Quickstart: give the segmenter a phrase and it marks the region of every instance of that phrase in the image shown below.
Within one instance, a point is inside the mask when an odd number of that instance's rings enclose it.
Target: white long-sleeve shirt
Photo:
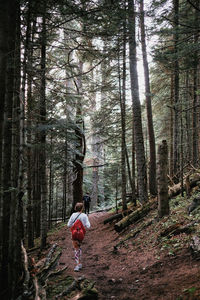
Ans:
[[[73,225],[74,221],[79,219],[86,228],[90,228],[91,225],[90,224],[88,217],[85,213],[76,212],[72,214],[68,222],[67,226],[70,227]]]

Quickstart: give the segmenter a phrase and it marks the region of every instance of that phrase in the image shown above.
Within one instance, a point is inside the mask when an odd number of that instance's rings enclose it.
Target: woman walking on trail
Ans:
[[[81,243],[84,237],[85,231],[85,227],[88,228],[90,228],[90,223],[88,217],[85,213],[83,213],[84,206],[83,203],[77,203],[75,207],[75,210],[76,212],[72,214],[68,222],[67,226],[71,228],[72,234],[72,242],[74,250],[75,255],[75,259],[76,265],[74,269],[75,272],[80,271],[82,268],[81,258],[82,252],[81,247]]]

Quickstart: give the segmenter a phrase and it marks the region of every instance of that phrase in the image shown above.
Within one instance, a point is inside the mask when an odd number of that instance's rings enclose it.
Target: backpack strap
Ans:
[[[72,226],[81,214],[80,212],[73,222],[73,223]]]

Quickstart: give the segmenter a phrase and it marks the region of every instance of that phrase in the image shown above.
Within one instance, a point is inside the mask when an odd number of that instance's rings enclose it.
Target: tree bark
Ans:
[[[84,131],[84,127],[82,115],[82,106],[81,99],[79,98],[77,99],[76,116],[76,125],[75,134],[77,141],[76,143],[77,153],[75,156],[74,163],[74,170],[76,177],[76,178],[73,183],[73,200],[72,211],[74,211],[75,206],[77,202],[82,202],[83,200],[83,166],[82,166],[85,155],[86,148]],[[79,95],[82,93],[82,79],[80,75],[77,81],[77,91]],[[83,69],[83,64],[80,60],[79,65],[79,70],[81,74]]]
[[[169,206],[168,187],[168,180],[167,176],[168,168],[168,149],[167,142],[164,140],[160,146],[159,144],[158,151],[158,167],[157,171],[158,189],[158,214],[161,219],[164,215],[169,215]]]
[[[123,60],[122,79],[121,77],[120,56],[120,45],[118,45],[119,49],[118,50],[119,54],[118,55],[118,67],[119,87],[119,97],[121,117],[121,179],[122,177],[121,183],[121,187],[122,201],[123,211],[127,210],[126,195],[126,63],[125,59],[126,55],[126,24],[124,24],[123,41]],[[122,84],[121,86],[121,82],[122,80]]]
[[[193,144],[192,151],[193,149],[192,155],[193,153],[192,160],[193,164],[196,168],[198,160],[198,114],[197,109],[198,97],[197,92],[198,94],[198,84],[199,86],[198,79],[199,59],[199,49],[194,51],[193,68],[193,106],[192,117],[193,115],[192,124],[192,138],[193,136],[192,143]],[[199,27],[199,11],[195,9],[195,26]],[[197,47],[199,38],[199,33],[197,29],[194,35],[194,41],[195,47]],[[196,1],[196,5],[199,9],[199,1]]]
[[[133,212],[129,215],[123,218],[122,220],[115,224],[114,228],[117,232],[121,232],[122,230],[126,228],[130,225],[144,217],[148,214],[151,209],[151,203],[147,202],[145,205]]]
[[[173,36],[174,40],[174,53],[175,57],[174,66],[174,115],[173,122],[174,120],[173,131],[173,171],[174,175],[176,175],[179,169],[179,153],[178,149],[179,137],[179,111],[178,113],[179,106],[178,108],[179,102],[179,69],[178,50],[179,34],[178,30],[179,16],[179,0],[173,0],[174,12],[174,32]]]
[[[140,18],[141,38],[142,48],[143,62],[144,72],[145,84],[146,106],[147,113],[148,129],[149,140],[150,154],[149,175],[149,190],[151,195],[156,195],[157,193],[156,172],[156,155],[155,142],[155,138],[153,124],[152,112],[151,97],[150,81],[148,59],[147,60],[146,39],[145,25],[144,16],[144,1],[140,0]]]
[[[41,39],[41,60],[40,64],[41,66],[41,76],[40,99],[40,122],[41,126],[40,133],[40,144],[39,161],[41,189],[41,248],[44,248],[46,246],[47,230],[47,189],[46,166],[46,131],[45,127],[46,121],[46,76],[45,78],[46,70],[46,1],[44,1],[43,4],[42,26]]]
[[[141,113],[141,109],[139,95],[138,77],[137,70],[136,44],[135,27],[135,10],[133,0],[128,0],[128,14],[129,36],[129,53],[130,71],[131,85],[132,103],[134,123],[135,145],[136,152],[137,170],[138,187],[139,197],[139,201],[143,204],[148,200],[147,191],[147,185],[146,164],[145,157],[144,144],[142,128]]]
[[[6,56],[6,64],[1,62],[1,66],[3,67],[3,73],[0,75],[5,76],[1,82],[3,90],[1,95],[6,97],[1,99],[3,105],[4,98],[5,99],[3,127],[3,155],[3,170],[2,174],[3,178],[3,205],[2,234],[0,260],[0,265],[1,269],[0,273],[1,287],[2,294],[4,299],[15,299],[20,288],[19,279],[22,272],[21,250],[21,240],[23,233],[21,225],[22,211],[22,204],[21,199],[23,194],[19,193],[17,198],[17,193],[19,181],[19,146],[19,120],[20,110],[15,108],[19,108],[20,65],[20,50],[19,43],[20,13],[19,2],[17,1],[6,1],[6,6],[2,7],[5,18],[3,17],[5,24],[1,28],[2,37],[5,33],[7,37],[4,42],[6,44],[6,48],[1,48]],[[6,66],[6,73],[4,73],[5,69]],[[6,49],[6,53],[4,51]]]

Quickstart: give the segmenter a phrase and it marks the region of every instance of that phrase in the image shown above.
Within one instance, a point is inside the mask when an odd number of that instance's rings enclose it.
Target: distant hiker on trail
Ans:
[[[89,214],[90,206],[91,199],[89,195],[89,193],[85,193],[87,194],[83,196],[83,200],[85,209],[85,215],[86,213]]]
[[[76,266],[75,265],[74,271],[80,271],[82,268],[81,258],[82,252],[81,247],[81,243],[83,240],[86,232],[85,227],[90,229],[90,223],[88,217],[84,212],[83,214],[83,207],[84,209],[83,203],[77,203],[75,207],[76,212],[72,214],[69,220],[67,226],[71,228],[70,229],[72,234],[72,242],[74,250]]]

